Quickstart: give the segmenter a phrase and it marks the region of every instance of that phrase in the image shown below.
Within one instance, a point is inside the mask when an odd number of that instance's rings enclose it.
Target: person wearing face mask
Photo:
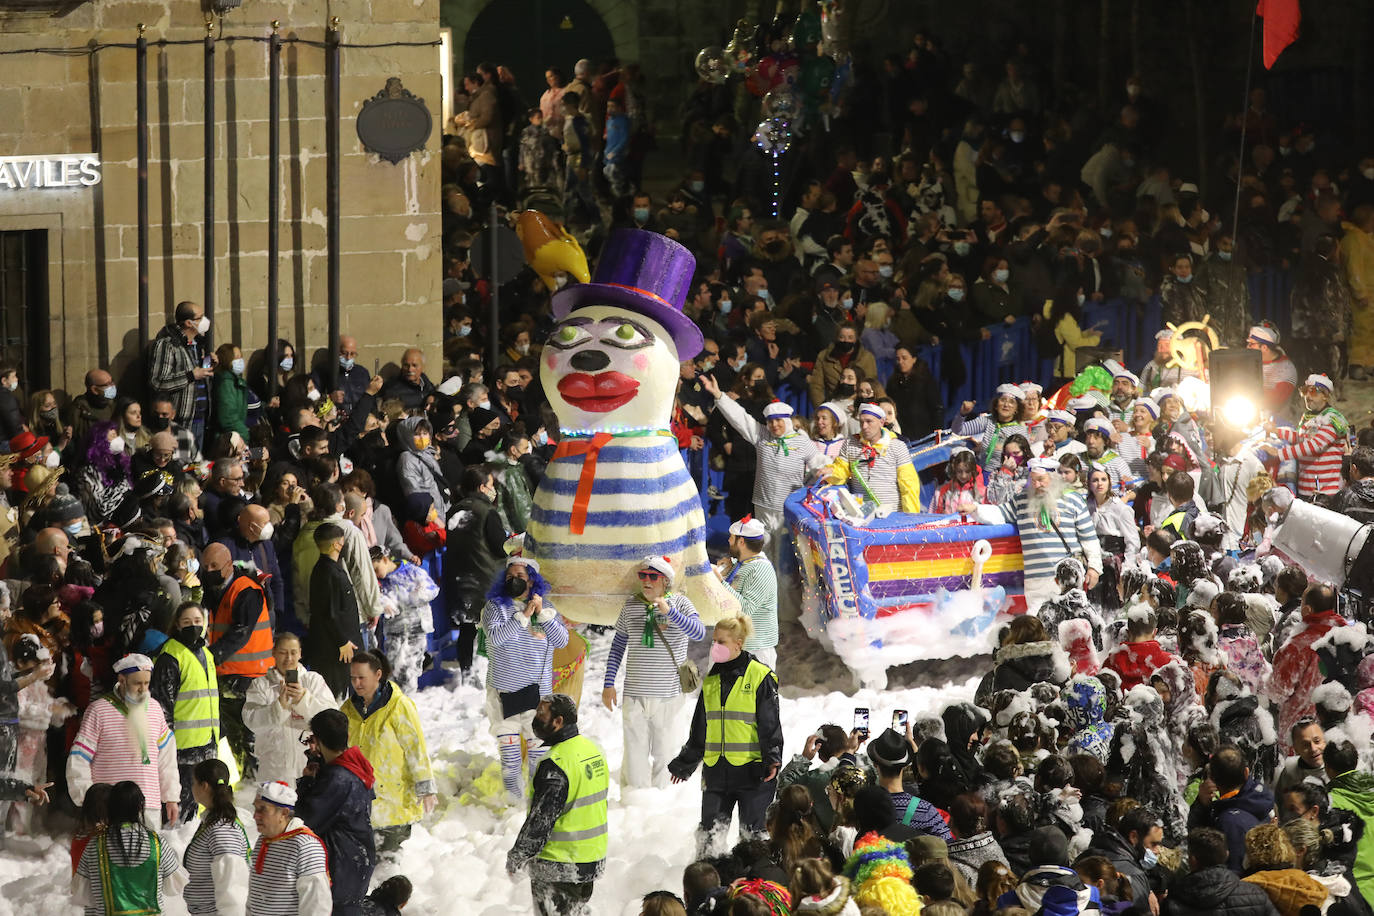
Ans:
[[[1199,266],[1194,283],[1211,319],[1209,324],[1217,333],[1221,346],[1234,348],[1243,346],[1251,323],[1250,306],[1246,267],[1235,260],[1235,243],[1229,234],[1217,234],[1213,242],[1213,253]]]
[[[128,780],[142,788],[146,814],[152,824],[168,823],[178,823],[181,788],[177,762],[177,743],[159,703],[149,702],[153,661],[143,654],[128,654],[113,665],[118,680],[113,692],[94,700],[86,709],[66,761],[67,788],[74,803],[80,807],[89,788],[96,783],[114,784]]]
[[[712,665],[699,692],[688,739],[668,768],[673,783],[680,783],[691,777],[699,765],[704,765],[701,819],[697,834],[699,858],[709,849],[712,835],[726,832],[734,810],[738,807],[741,836],[756,837],[763,833],[767,808],[774,798],[783,745],[776,674],[743,648],[753,629],[748,617],[728,617],[715,624],[710,655]]]
[[[135,499],[132,489],[130,475],[131,459],[125,448],[125,440],[120,436],[115,422],[99,423],[91,429],[91,440],[86,452],[86,463],[78,478],[78,490],[88,518],[94,524],[104,523],[117,516],[126,500]]]
[[[192,771],[197,763],[216,757],[220,724],[218,683],[213,658],[206,644],[206,621],[203,609],[196,603],[185,603],[177,610],[171,634],[154,661],[150,690],[172,728],[177,742],[176,756],[181,786],[179,801],[181,823],[187,823],[196,816],[196,805],[192,796]]]
[[[837,329],[834,343],[819,353],[808,381],[812,403],[819,404],[830,400],[840,382],[844,369],[852,365],[861,370],[865,378],[875,378],[877,374],[875,358],[859,342],[859,328],[854,322],[846,321]]]
[[[430,497],[432,506],[441,520],[448,518],[452,495],[449,487],[444,478],[437,460],[431,449],[433,442],[432,426],[424,417],[406,417],[396,427],[395,438],[402,449],[396,463],[396,472],[403,495],[407,497],[417,493],[424,493]],[[483,430],[473,429],[474,436]]]
[[[253,569],[236,565],[224,544],[212,543],[202,553],[200,577],[203,589],[203,607],[214,609],[209,621],[207,642],[215,659],[220,693],[221,728],[241,766],[249,762],[252,756],[252,736],[243,723],[242,712],[247,692],[254,679],[262,676],[272,667],[273,618],[265,592]]]
[[[517,555],[506,559],[504,570],[492,578],[481,613],[482,626],[486,634],[489,660],[486,684],[486,707],[493,737],[497,739],[503,784],[514,801],[525,797],[523,764],[527,762],[532,777],[549,747],[534,743],[533,718],[539,699],[552,691],[553,651],[568,645],[569,631],[548,597],[549,585],[540,575],[537,561]]]
[[[1186,322],[1199,321],[1210,308],[1203,298],[1199,286],[1195,282],[1193,260],[1191,254],[1181,253],[1172,259],[1170,271],[1164,276],[1160,289],[1162,308],[1161,320],[1167,324],[1179,325]]]
[[[576,914],[590,912],[587,906],[594,892],[594,881],[604,873],[608,842],[606,795],[610,772],[602,750],[578,731],[576,702],[565,694],[550,694],[539,701],[532,727],[549,754],[536,771],[527,817],[506,859],[506,871],[512,878],[528,865],[536,914]]]
[[[22,402],[19,387],[18,370],[14,365],[0,364],[0,446],[4,445],[24,429],[24,418],[21,406]]]
[[[162,329],[152,343],[148,361],[148,384],[151,392],[172,398],[176,408],[176,421],[192,430],[198,444],[203,442],[205,426],[210,399],[210,382],[218,359],[209,351],[205,336],[210,330],[210,321],[199,304],[187,301],[176,304],[172,322]]]
[[[248,385],[244,375],[245,363],[241,349],[234,343],[224,343],[216,351],[218,365],[213,378],[213,387],[215,407],[214,431],[236,431],[246,440],[249,435],[247,419]]]
[[[85,390],[73,399],[68,409],[67,422],[72,428],[72,437],[83,441],[88,435],[91,427],[94,423],[106,421],[112,418],[117,390],[112,377],[106,370],[94,369],[85,374]]]
[[[216,541],[227,548],[235,564],[250,565],[266,576],[273,608],[278,610],[279,615],[286,617],[288,610],[286,584],[282,576],[278,555],[272,540],[275,530],[269,511],[265,506],[252,504],[243,507],[237,514],[231,526],[231,531]],[[224,515],[233,510],[226,508]]]

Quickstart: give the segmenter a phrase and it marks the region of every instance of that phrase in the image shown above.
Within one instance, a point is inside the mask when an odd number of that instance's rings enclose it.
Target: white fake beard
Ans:
[[[1028,507],[1033,518],[1038,518],[1042,512],[1046,512],[1057,521],[1057,503],[1063,492],[1064,487],[1060,479],[1052,480],[1045,492],[1038,492],[1028,484],[1027,497]]]
[[[148,726],[147,707],[150,696],[146,693],[142,694],[141,698],[135,700],[121,690],[121,695],[129,712],[125,718],[130,740],[135,748],[148,749],[151,756],[148,740]]]

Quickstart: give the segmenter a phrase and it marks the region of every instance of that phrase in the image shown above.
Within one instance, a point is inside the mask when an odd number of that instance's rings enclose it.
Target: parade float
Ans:
[[[1020,538],[1014,525],[980,525],[973,517],[878,512],[840,487],[816,486],[796,491],[786,502],[785,514],[797,553],[803,596],[802,620],[809,634],[841,658],[864,686],[883,687],[888,668],[923,660],[982,655],[993,651],[997,620],[1025,612]],[[923,482],[922,505],[928,505],[953,449],[965,440],[932,437],[912,447],[913,462]]]

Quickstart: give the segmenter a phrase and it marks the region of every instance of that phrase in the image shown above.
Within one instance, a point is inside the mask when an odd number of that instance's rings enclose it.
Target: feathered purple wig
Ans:
[[[550,589],[549,583],[537,572],[533,568],[526,566],[526,570],[529,576],[530,586],[527,595],[547,596]],[[512,600],[505,595],[504,586],[506,568],[504,566],[490,588],[486,596],[488,600],[494,603],[504,603]]]
[[[120,482],[128,483],[130,476],[130,457],[127,450],[117,454],[111,451],[108,437],[109,431],[118,429],[118,424],[113,421],[103,421],[93,425],[90,434],[90,441],[86,453],[87,464],[97,469],[103,486],[112,486]]]

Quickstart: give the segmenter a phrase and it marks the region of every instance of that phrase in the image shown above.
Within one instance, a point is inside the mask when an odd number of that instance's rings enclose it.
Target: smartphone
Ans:
[[[298,683],[299,679],[299,669],[290,669],[283,672],[285,683],[293,685]]]
[[[870,732],[869,725],[869,709],[865,707],[856,707],[854,711],[853,730],[858,733],[861,740],[866,740],[869,736]]]
[[[374,362],[374,370],[373,375],[375,376],[380,373],[380,359],[375,357]]]
[[[905,733],[909,718],[907,710],[901,709],[893,711],[892,722],[892,728],[899,733]]]

